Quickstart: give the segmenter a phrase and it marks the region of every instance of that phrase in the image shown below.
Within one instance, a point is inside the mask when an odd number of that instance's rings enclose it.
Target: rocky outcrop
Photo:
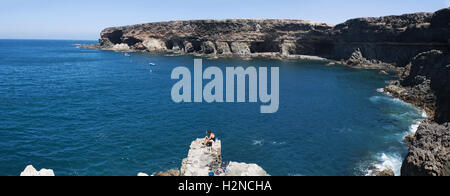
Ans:
[[[401,80],[401,85],[413,91],[408,93],[416,96],[410,101],[417,104],[421,102],[426,105],[422,106],[430,111],[434,120],[439,123],[450,122],[450,54],[446,51],[433,50],[417,55],[408,67]]]
[[[410,142],[410,150],[402,166],[401,171],[401,176],[450,176],[450,124],[448,123],[441,125],[433,123],[424,123],[419,126],[414,138]]]
[[[351,19],[341,24],[333,26],[327,24],[300,20],[241,19],[223,20],[203,20],[163,22],[108,28],[101,32],[101,38],[97,47],[102,49],[117,50],[123,50],[128,48],[119,44],[127,44],[130,50],[139,51],[177,53],[184,54],[188,53],[229,57],[231,55],[239,57],[250,57],[287,58],[294,59],[303,57],[300,55],[319,56],[354,66],[366,68],[379,68],[389,65],[404,67],[419,53],[435,49],[443,51],[448,51],[450,47],[450,30],[448,20],[449,8],[432,13],[420,13],[380,17]]]
[[[400,81],[393,82],[393,83],[384,89],[396,97],[397,97],[423,109],[426,111],[430,118],[439,123],[450,122],[450,53],[437,50],[432,50],[427,52],[421,53],[415,57],[411,63],[407,66],[405,71],[402,75]]]
[[[39,171],[36,170],[32,165],[28,165],[25,169],[20,175],[21,176],[55,176],[53,170],[49,169],[42,169]]]
[[[269,176],[269,174],[263,169],[259,166],[255,164],[248,164],[244,163],[230,162],[228,166],[227,167],[227,172],[222,176]]]
[[[209,176],[209,173],[217,170],[222,168],[226,168],[227,172],[220,174],[220,176],[268,176],[267,172],[256,164],[250,164],[231,162],[224,165],[222,161],[221,150],[221,141],[219,140],[215,142],[211,147],[207,147],[203,145],[203,139],[197,139],[191,143],[187,158],[182,161],[182,165],[180,171],[180,176]]]
[[[448,140],[449,131],[447,122],[450,122],[450,54],[446,51],[432,50],[418,54],[407,66],[405,70],[401,75],[399,81],[394,81],[384,90],[394,96],[425,110],[428,115],[429,119],[444,125],[439,126],[438,124],[427,122],[423,123],[415,134],[409,135],[405,138],[409,146],[409,151],[408,155],[404,161],[401,174],[406,176],[411,175],[429,176],[450,175],[448,172],[450,170],[449,165],[448,153],[449,139]]]
[[[377,174],[376,176],[381,177],[388,177],[395,176],[395,173],[390,169],[386,169],[382,171]]]

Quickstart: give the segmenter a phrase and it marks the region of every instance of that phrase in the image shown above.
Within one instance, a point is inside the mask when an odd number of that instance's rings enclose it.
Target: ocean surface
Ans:
[[[77,48],[79,44],[95,43],[90,41],[8,40],[0,40],[0,175],[18,176],[29,163],[38,168],[49,168],[54,170],[56,175],[124,175],[133,176],[140,172],[152,173],[180,167],[182,159],[186,157],[191,140],[205,136],[206,129],[211,129],[222,140],[224,160],[259,164],[271,175],[307,176],[312,175],[366,175],[371,165],[393,168],[399,174],[402,160],[408,150],[402,138],[417,128],[417,120],[423,118],[422,112],[407,104],[383,94],[380,90],[391,77],[378,75],[377,71],[357,70],[339,66],[329,67],[320,62],[304,61],[237,60],[233,59],[203,60],[203,66],[280,66],[280,110],[274,114],[259,114],[260,103],[199,103],[179,104],[173,103],[170,94],[173,84],[178,82],[170,79],[171,71],[178,66],[193,67],[193,56],[169,56],[132,53],[128,57],[121,53]]]

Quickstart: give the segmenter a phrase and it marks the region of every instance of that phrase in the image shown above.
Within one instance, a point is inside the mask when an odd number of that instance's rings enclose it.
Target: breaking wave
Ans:
[[[386,169],[392,169],[394,172],[396,176],[400,176],[401,167],[402,165],[402,159],[400,155],[393,153],[387,153],[389,154],[383,153],[381,153],[377,155],[377,163],[375,164],[374,165],[377,170],[382,171]],[[366,173],[367,176],[371,176],[374,175],[373,171],[369,169],[368,169]]]

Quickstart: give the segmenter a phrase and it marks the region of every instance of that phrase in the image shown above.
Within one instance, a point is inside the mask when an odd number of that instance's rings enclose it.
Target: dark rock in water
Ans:
[[[170,170],[165,172],[159,172],[154,174],[154,176],[180,176],[180,171],[178,170],[172,169],[174,170]]]
[[[390,169],[386,169],[382,171],[377,174],[376,176],[381,176],[379,177],[384,176],[395,176],[395,173]]]
[[[368,175],[371,176],[395,176],[395,174],[393,170],[388,168],[386,169],[381,170],[380,168],[374,165],[369,168],[369,172]]]
[[[450,176],[450,124],[448,123],[441,125],[433,123],[422,123],[419,127],[411,144],[408,155],[403,163],[401,170],[401,176]]]
[[[383,70],[381,70],[380,72],[379,70],[379,75],[389,75],[389,73]]]

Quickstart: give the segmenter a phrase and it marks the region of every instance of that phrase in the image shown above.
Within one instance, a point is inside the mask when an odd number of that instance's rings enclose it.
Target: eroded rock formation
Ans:
[[[188,53],[215,56],[225,56],[283,58],[304,58],[308,56],[318,56],[365,68],[393,65],[397,67],[405,67],[417,54],[434,49],[448,52],[450,45],[449,8],[432,13],[420,13],[370,18],[362,18],[352,19],[336,26],[320,23],[301,20],[240,19],[224,20],[203,20],[163,22],[108,28],[101,32],[101,39],[96,47],[101,49],[158,52],[183,54]],[[122,45],[127,44],[129,48]]]
[[[187,158],[185,158],[182,162],[180,173],[181,176],[208,176],[210,172],[213,172],[221,168],[225,167],[227,171],[219,176],[268,176],[267,172],[256,164],[249,164],[243,163],[231,162],[225,165],[222,164],[221,149],[221,141],[219,140],[214,143],[211,147],[205,147],[203,144],[204,139],[197,139],[191,143]]]

